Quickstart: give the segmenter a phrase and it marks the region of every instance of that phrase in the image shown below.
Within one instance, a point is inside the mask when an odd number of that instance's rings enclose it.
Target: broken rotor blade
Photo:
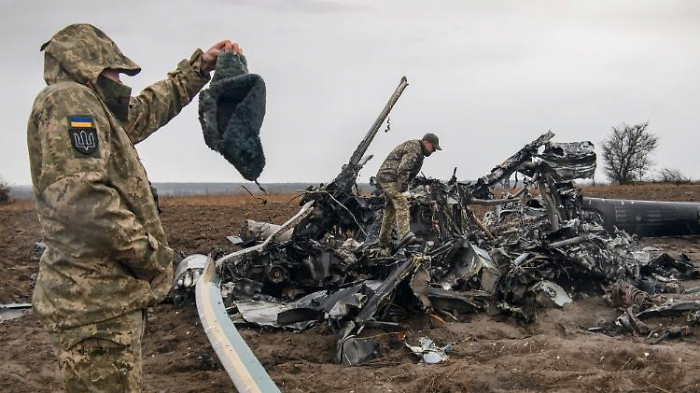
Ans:
[[[198,312],[203,329],[223,366],[238,391],[243,392],[281,392],[246,343],[231,321],[224,306],[220,289],[220,277],[218,276],[215,262],[209,257],[206,267],[196,286],[196,302]]]

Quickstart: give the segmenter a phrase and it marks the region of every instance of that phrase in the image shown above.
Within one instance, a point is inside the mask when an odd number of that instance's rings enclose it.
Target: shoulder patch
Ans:
[[[70,128],[94,128],[94,122],[92,116],[69,116],[69,124]]]
[[[74,152],[74,156],[77,158],[89,158],[100,157],[99,150],[99,144],[97,130],[95,126],[95,122],[92,116],[72,115],[68,117],[68,129],[69,135]]]

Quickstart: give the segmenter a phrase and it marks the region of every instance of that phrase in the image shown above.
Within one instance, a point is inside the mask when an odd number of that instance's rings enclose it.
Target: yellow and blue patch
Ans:
[[[69,127],[72,128],[94,128],[94,123],[92,117],[86,116],[69,116]]]

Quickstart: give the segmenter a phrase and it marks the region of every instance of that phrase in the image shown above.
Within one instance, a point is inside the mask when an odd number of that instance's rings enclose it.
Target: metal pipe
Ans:
[[[572,238],[552,243],[549,244],[549,247],[556,248],[574,244],[577,244],[587,240],[587,237],[578,236],[573,238]]]

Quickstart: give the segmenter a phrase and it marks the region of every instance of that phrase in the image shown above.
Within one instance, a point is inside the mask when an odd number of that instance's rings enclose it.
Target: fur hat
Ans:
[[[251,181],[257,179],[265,166],[265,159],[259,133],[265,115],[266,91],[264,81],[259,75],[248,73],[246,58],[242,55],[236,55],[231,51],[222,51],[217,60],[216,70],[209,87],[200,93],[199,108],[199,118],[203,131],[205,142],[211,149],[218,152],[234,165],[244,178]]]

